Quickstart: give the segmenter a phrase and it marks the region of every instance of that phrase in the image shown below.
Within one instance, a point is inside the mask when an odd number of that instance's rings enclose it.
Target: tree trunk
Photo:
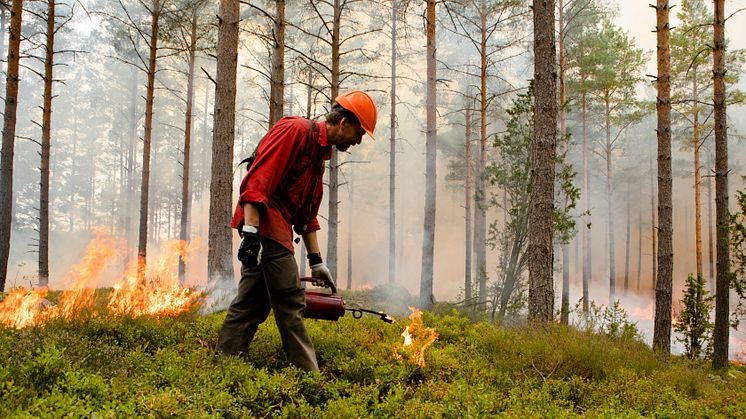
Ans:
[[[724,60],[725,48],[725,36],[724,0],[714,0],[715,12],[714,16],[713,65],[715,144],[715,182],[716,204],[716,243],[717,249],[715,323],[713,335],[713,357],[712,364],[714,369],[725,370],[728,366],[729,322],[730,260],[729,247],[728,216],[728,170],[727,123],[726,119],[725,64]]]
[[[626,235],[625,258],[625,265],[624,288],[624,294],[626,295],[629,289],[629,277],[631,238],[631,220],[630,199],[631,201],[630,192],[630,187],[628,182],[627,186],[626,203]]]
[[[659,223],[658,236],[659,240],[658,255],[658,279],[656,287],[655,313],[653,347],[659,353],[670,354],[670,346],[672,315],[673,248],[672,239],[673,232],[672,213],[672,186],[671,141],[670,63],[669,26],[669,9],[668,0],[657,0],[656,10],[657,24],[657,114],[658,124],[657,128],[658,144],[658,191],[659,195],[658,204]]]
[[[276,11],[274,29],[274,41],[272,57],[272,63],[270,87],[269,128],[271,128],[277,121],[283,117],[284,111],[284,80],[285,76],[284,61],[285,17],[285,0],[276,0]]]
[[[715,250],[713,240],[713,231],[712,208],[712,203],[713,199],[712,194],[712,176],[708,176],[707,180],[708,200],[708,238],[709,282],[709,290],[711,295],[715,295],[715,279],[714,268],[715,270],[714,256]],[[709,167],[712,167],[711,155],[709,160],[710,164]]]
[[[436,102],[436,9],[436,0],[427,0],[426,5],[427,75],[426,98],[426,113],[427,117],[426,136],[426,174],[422,261],[419,299],[421,306],[425,309],[431,308],[434,301],[433,287],[434,254],[436,199],[436,153],[437,149]]]
[[[313,114],[313,81],[314,83],[313,71],[309,66],[307,69],[308,81],[307,79],[306,102],[306,112],[305,114],[307,119],[311,119]],[[302,277],[306,276],[306,270],[307,252],[305,246],[300,246],[301,253],[299,257],[300,260],[299,269],[300,276]]]
[[[151,24],[150,45],[148,69],[148,77],[146,95],[146,105],[143,150],[142,175],[141,184],[140,211],[140,219],[138,241],[138,276],[141,282],[144,280],[148,234],[149,187],[151,146],[152,138],[154,93],[157,51],[158,31],[161,8],[161,4],[160,0],[153,0],[152,19]]]
[[[55,0],[47,0],[47,24],[45,58],[42,129],[41,159],[40,172],[41,176],[40,185],[39,237],[39,252],[38,265],[39,287],[48,287],[49,277],[49,211],[51,132],[52,96],[53,83],[55,20]]]
[[[396,43],[397,37],[397,12],[398,0],[392,0],[392,18],[391,41],[391,93],[390,98],[391,102],[390,121],[389,167],[389,250],[388,255],[389,261],[388,280],[390,284],[396,282],[396,239],[395,235],[396,229],[396,187],[395,183],[396,177],[396,128],[397,124],[396,115],[396,109],[397,101],[396,97],[397,57]]]
[[[553,258],[554,185],[555,173],[557,112],[556,87],[556,49],[554,29],[555,17],[554,0],[533,0],[534,42],[534,52],[535,62],[534,77],[536,88],[534,123],[534,135],[532,149],[531,198],[529,208],[529,240],[528,255],[529,277],[529,319],[541,322],[551,322],[554,312],[554,295],[552,270]]]
[[[190,240],[190,228],[189,221],[191,197],[189,188],[190,180],[190,164],[192,125],[193,113],[194,91],[195,63],[197,34],[198,12],[196,8],[192,11],[192,17],[190,29],[190,41],[188,53],[187,98],[185,121],[185,130],[182,172],[181,204],[180,219],[180,240],[185,242]],[[183,285],[186,280],[186,261],[180,255],[178,268],[179,280]]]
[[[329,162],[329,170],[328,179],[329,183],[328,222],[327,259],[327,265],[333,277],[337,279],[338,230],[339,218],[338,213],[339,197],[338,199],[339,187],[338,173],[339,169],[338,158],[338,151],[332,146],[332,156]],[[340,86],[340,49],[341,5],[340,0],[334,0],[334,13],[333,17],[331,51],[332,55],[331,94],[332,99],[336,98],[339,94]]]
[[[657,259],[657,232],[655,195],[656,193],[654,183],[655,172],[653,170],[653,163],[652,151],[651,153],[649,162],[650,164],[650,174],[651,196],[651,240],[652,248],[651,257],[652,277],[651,288],[653,291],[653,299],[655,299],[655,291],[658,280],[657,277],[658,270]]]
[[[500,296],[500,302],[498,312],[498,317],[502,319],[506,313],[510,298],[514,291],[522,269],[521,256],[521,250],[524,245],[526,237],[517,231],[512,244],[510,256],[507,268],[505,272],[505,279]],[[525,232],[526,228],[522,228],[519,230]]]
[[[605,96],[605,112],[606,156],[607,174],[606,181],[607,203],[607,228],[609,267],[609,307],[612,307],[616,299],[616,269],[615,246],[615,235],[613,207],[613,191],[612,187],[613,181],[613,165],[612,167],[613,150],[611,142],[611,125],[610,102],[608,91]]]
[[[564,0],[558,0],[559,26],[558,40],[559,52],[559,96],[560,136],[562,143],[566,145],[562,155],[566,155],[568,146],[567,129],[567,105],[565,79],[565,33],[564,4]],[[569,243],[562,243],[563,272],[562,275],[562,291],[560,317],[560,323],[568,326],[569,320]]]
[[[583,183],[583,193],[585,217],[588,217],[588,222],[581,226],[583,245],[583,295],[582,299],[583,303],[582,309],[584,314],[589,312],[589,284],[591,279],[592,269],[592,250],[591,245],[592,241],[591,232],[590,195],[590,181],[588,151],[589,145],[587,119],[587,96],[585,91],[581,91],[581,114],[582,136]]]
[[[692,141],[694,157],[694,173],[695,203],[695,233],[696,255],[696,270],[698,277],[703,277],[702,233],[701,230],[701,175],[699,130],[700,128],[698,107],[695,104],[693,118],[693,137]],[[699,97],[697,77],[693,77],[693,92],[692,97],[696,98]],[[693,74],[697,74],[697,67],[695,64],[692,69]]]
[[[0,165],[0,279],[0,292],[5,291],[10,247],[11,223],[13,216],[13,165],[19,85],[19,62],[22,16],[22,0],[13,0],[11,8],[11,20],[9,38],[9,47],[7,61],[4,119]]]
[[[475,225],[477,238],[475,245],[476,261],[476,271],[479,290],[479,307],[481,311],[486,308],[487,294],[486,239],[486,211],[487,207],[485,177],[485,172],[487,157],[487,136],[486,132],[487,122],[487,51],[487,21],[486,0],[481,0],[480,7],[481,40],[480,45],[480,137],[479,162],[477,173],[477,188],[475,204],[478,209],[478,218]]]
[[[347,290],[352,290],[353,266],[353,245],[352,234],[353,230],[352,226],[354,226],[353,220],[354,186],[354,172],[351,168],[348,181],[349,202],[348,207],[348,217],[347,240]]]
[[[643,222],[642,199],[642,193],[640,193],[640,202],[638,218],[638,247],[637,276],[636,290],[639,295],[641,288],[642,256],[642,248],[643,244],[642,240],[643,236]]]
[[[232,196],[232,172],[235,131],[236,81],[240,1],[236,0],[221,0],[219,14],[217,56],[217,68],[215,98],[210,190],[208,249],[208,280],[213,283],[220,281],[233,282],[232,250],[232,233],[230,225]]]
[[[464,183],[465,187],[465,193],[464,197],[465,201],[465,274],[464,278],[465,302],[471,306],[473,297],[472,282],[472,208],[471,204],[472,200],[472,191],[471,187],[472,177],[472,159],[471,136],[471,124],[472,116],[471,112],[472,100],[467,98],[467,104],[465,112],[465,130],[464,153],[464,161],[466,169],[466,175]]]

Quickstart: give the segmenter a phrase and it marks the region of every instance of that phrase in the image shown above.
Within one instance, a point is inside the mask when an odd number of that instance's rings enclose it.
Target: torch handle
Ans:
[[[316,286],[324,288],[329,288],[324,285],[319,279],[311,277],[300,277],[300,281],[305,282],[309,282]],[[331,294],[333,295],[337,295],[336,289],[332,288],[329,289],[333,292]]]

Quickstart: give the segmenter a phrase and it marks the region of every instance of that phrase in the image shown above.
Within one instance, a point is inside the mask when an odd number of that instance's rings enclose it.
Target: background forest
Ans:
[[[527,236],[534,107],[532,11],[526,1],[460,0],[438,2],[432,22],[421,2],[363,0],[243,1],[239,8],[235,122],[217,130],[218,29],[225,21],[216,3],[204,0],[136,0],[28,1],[23,2],[18,103],[12,178],[4,159],[1,174],[13,184],[10,248],[3,290],[48,284],[51,289],[65,289],[65,274],[83,256],[86,245],[101,231],[124,241],[122,253],[98,285],[109,288],[127,263],[141,256],[152,260],[170,240],[190,241],[194,254],[178,262],[183,285],[231,292],[238,261],[208,263],[209,242],[234,235],[211,236],[219,225],[226,231],[230,219],[210,218],[211,184],[217,171],[231,174],[233,192],[245,171],[236,164],[251,153],[270,125],[283,115],[323,116],[338,92],[359,88],[372,93],[380,110],[376,138],[334,158],[328,169],[326,201],[322,206],[322,250],[342,289],[361,289],[391,284],[418,296],[422,307],[445,301],[479,316],[509,323],[526,315],[528,294]],[[563,322],[577,321],[594,306],[620,305],[651,342],[657,260],[657,191],[655,87],[655,11],[645,3],[597,0],[557,0],[556,27],[559,92],[554,269],[556,309]],[[688,275],[701,275],[707,292],[715,294],[715,249],[714,120],[712,106],[712,4],[703,0],[681,0],[671,12],[671,60],[673,208],[673,317],[680,315]],[[746,187],[743,96],[746,59],[745,13],[735,13],[727,22],[726,76],[730,154],[730,196]],[[429,100],[426,69],[426,34],[431,22],[437,53],[435,96]],[[11,1],[0,2],[0,56],[7,57],[11,42]],[[731,330],[729,358],[743,360],[746,337],[743,327]],[[230,154],[216,163],[213,142],[232,128],[235,134]],[[47,198],[40,192],[45,165],[49,174]],[[685,344],[674,343],[674,352],[689,351]],[[426,124],[429,110],[436,117],[434,127]],[[737,11],[738,2],[728,2],[729,14]],[[302,270],[305,258],[299,246],[297,256]]]

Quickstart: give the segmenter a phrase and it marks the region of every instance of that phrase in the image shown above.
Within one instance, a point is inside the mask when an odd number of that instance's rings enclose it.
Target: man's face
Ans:
[[[340,122],[339,128],[336,139],[335,144],[338,150],[344,152],[351,146],[360,144],[365,131],[358,123],[351,122],[348,118],[343,118]]]

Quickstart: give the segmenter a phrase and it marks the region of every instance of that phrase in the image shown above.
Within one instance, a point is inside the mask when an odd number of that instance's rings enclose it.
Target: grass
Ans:
[[[647,346],[630,336],[618,337],[560,327],[536,328],[521,326],[507,328],[484,322],[474,322],[454,311],[440,314],[425,313],[424,325],[436,328],[440,337],[427,351],[424,369],[396,356],[403,354],[400,334],[408,319],[391,325],[371,317],[356,320],[347,315],[337,322],[307,320],[307,324],[317,351],[321,372],[308,374],[290,366],[282,351],[279,335],[271,318],[261,327],[246,359],[230,359],[216,366],[211,363],[212,350],[224,313],[203,316],[192,313],[178,318],[156,319],[145,317],[135,319],[91,318],[68,322],[53,320],[42,327],[0,330],[0,417],[341,417],[565,417],[580,416],[603,417],[746,417],[746,368],[733,366],[726,375],[714,374],[706,364],[674,357],[661,361]],[[346,295],[348,300],[370,302],[371,294]]]

